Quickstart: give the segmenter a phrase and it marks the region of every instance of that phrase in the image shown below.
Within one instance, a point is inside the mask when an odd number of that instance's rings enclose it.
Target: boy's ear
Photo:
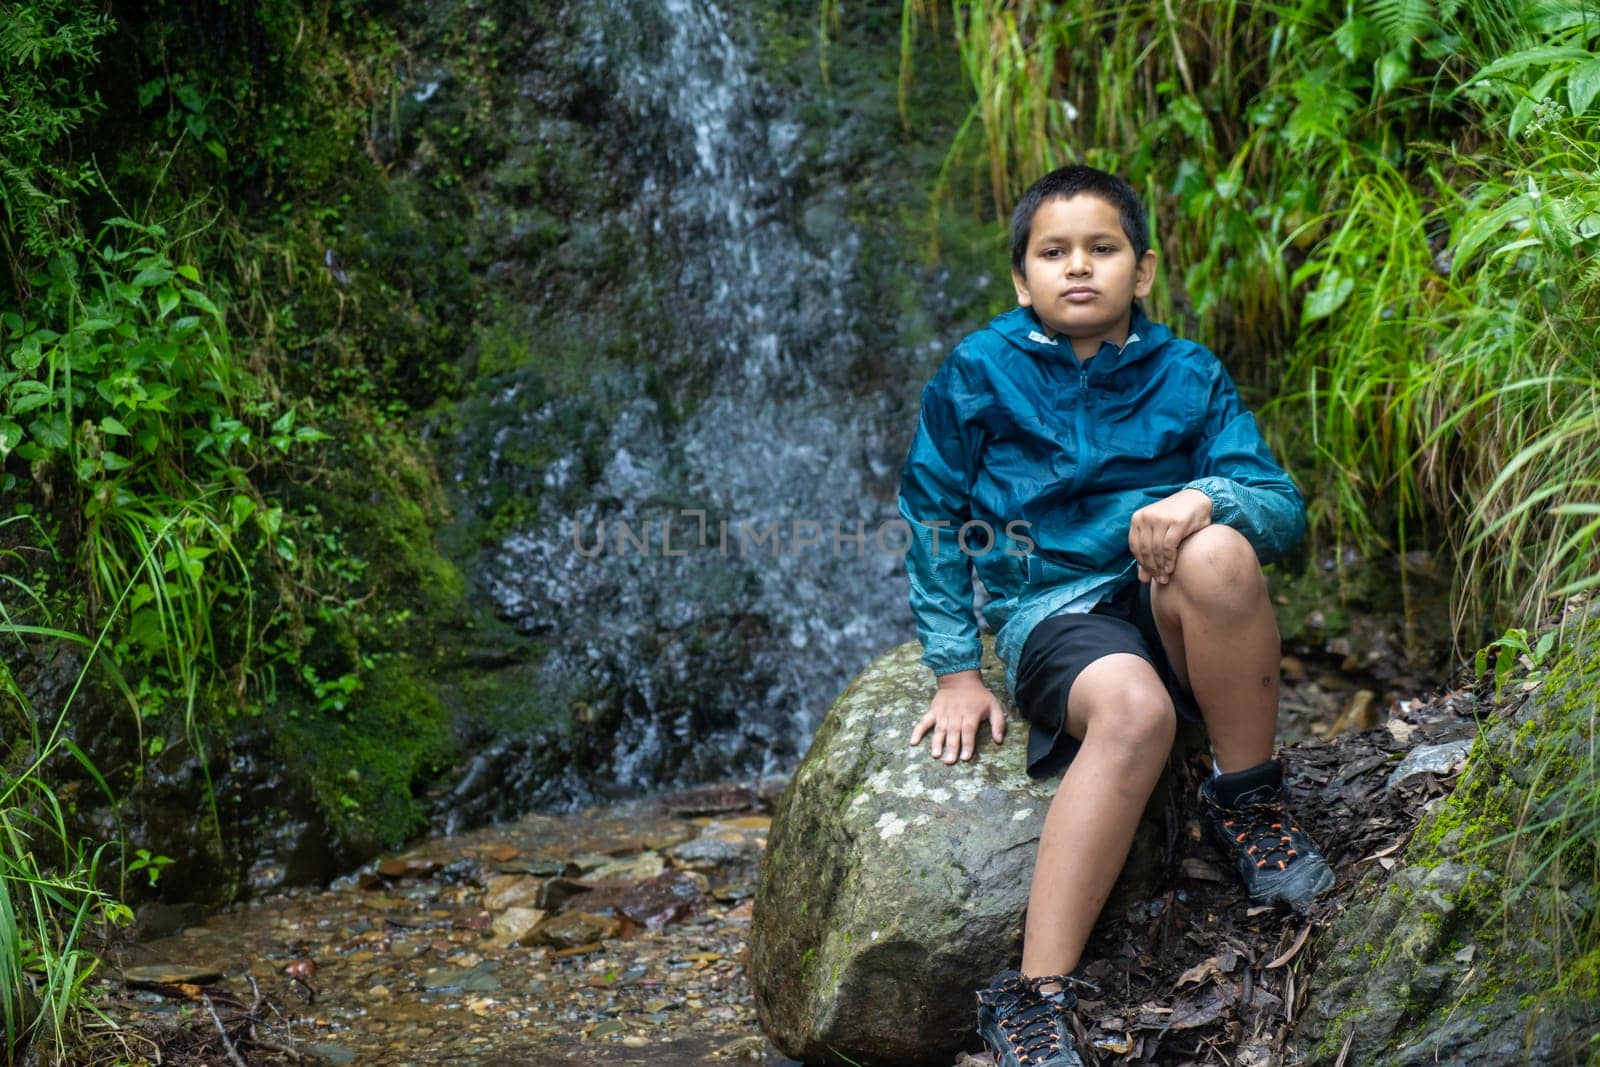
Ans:
[[[1157,252],[1153,249],[1147,249],[1141,258],[1136,269],[1135,289],[1134,294],[1136,298],[1142,298],[1148,296],[1152,288],[1157,266]]]
[[[1012,276],[1019,307],[1031,307],[1031,295],[1028,290],[1025,277],[1013,268]]]

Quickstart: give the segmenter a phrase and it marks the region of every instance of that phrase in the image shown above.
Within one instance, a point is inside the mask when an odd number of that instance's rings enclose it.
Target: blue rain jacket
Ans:
[[[923,663],[939,675],[978,667],[981,651],[971,575],[974,568],[989,596],[982,615],[997,634],[997,653],[1006,665],[1006,686],[1014,697],[1016,663],[1029,634],[1039,622],[1063,609],[1087,611],[1117,585],[1137,576],[1127,537],[1134,511],[1189,487],[1212,498],[1212,521],[1241,531],[1266,563],[1296,546],[1304,531],[1304,500],[1268,448],[1221,363],[1210,351],[1135,313],[1124,347],[1106,341],[1092,358],[1079,363],[1067,338],[1051,339],[1031,310],[1019,306],[960,342],[923,391],[919,424],[902,473],[898,510],[913,532],[906,559]]]

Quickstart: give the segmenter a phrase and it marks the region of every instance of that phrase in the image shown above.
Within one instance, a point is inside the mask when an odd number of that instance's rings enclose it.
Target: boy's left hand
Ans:
[[[1211,524],[1212,503],[1210,497],[1197,489],[1184,489],[1173,495],[1140,509],[1133,514],[1129,533],[1129,548],[1138,564],[1138,577],[1141,582],[1152,581],[1162,584],[1169,582],[1175,568],[1179,546],[1190,535]]]

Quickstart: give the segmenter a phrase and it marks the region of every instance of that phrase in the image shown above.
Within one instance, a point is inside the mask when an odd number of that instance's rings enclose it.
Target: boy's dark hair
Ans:
[[[1011,257],[1013,269],[1022,275],[1034,216],[1041,205],[1054,198],[1068,198],[1082,194],[1093,195],[1109,203],[1117,209],[1122,227],[1133,248],[1137,260],[1149,249],[1149,230],[1143,204],[1133,187],[1122,178],[1086,165],[1069,165],[1051,172],[1033,183],[1022,195],[1013,211],[1011,230]]]

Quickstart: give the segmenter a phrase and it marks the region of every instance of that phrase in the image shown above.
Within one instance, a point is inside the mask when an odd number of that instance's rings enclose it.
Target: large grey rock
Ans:
[[[949,1064],[974,1030],[974,992],[994,971],[1017,964],[1037,838],[1058,780],[1032,781],[1024,773],[1026,725],[1009,707],[1006,742],[996,747],[983,727],[974,761],[951,767],[930,758],[927,743],[911,749],[907,736],[935,693],[935,678],[919,663],[919,646],[910,642],[876,660],[849,686],[824,719],[773,820],[754,908],[748,965],[762,1027],[780,1050],[807,1063]],[[1133,855],[1149,858],[1141,870],[1127,872],[1108,909],[1124,905],[1130,881],[1146,881],[1160,857],[1159,835],[1148,813]],[[1002,691],[1001,664],[986,652],[984,675],[992,690]]]

